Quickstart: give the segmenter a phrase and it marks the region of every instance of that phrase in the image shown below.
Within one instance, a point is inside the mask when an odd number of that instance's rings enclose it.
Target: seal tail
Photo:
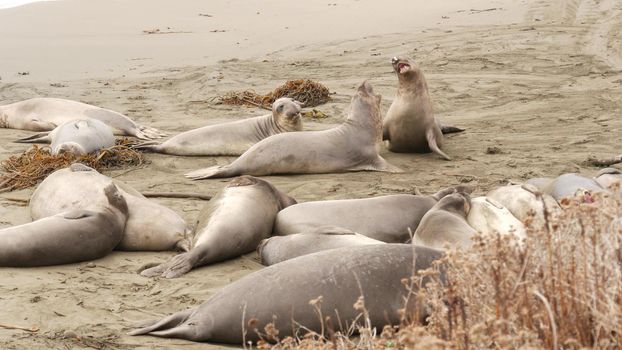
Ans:
[[[12,142],[19,143],[50,143],[51,141],[50,137],[49,136],[49,132],[41,132],[43,133],[38,133],[30,136],[28,137],[18,139]]]
[[[184,177],[194,180],[206,179],[211,178],[222,178],[231,177],[239,175],[239,173],[232,169],[228,164],[227,166],[214,166],[201,169],[187,173]]]
[[[446,160],[451,160],[451,158],[441,150],[440,149],[436,141],[436,137],[434,133],[434,130],[435,129],[431,128],[427,131],[426,136],[430,150],[438,154]]]
[[[139,335],[152,334],[160,336],[166,336],[161,334],[169,331],[173,331],[183,325],[183,324],[194,312],[198,308],[193,308],[187,310],[178,312],[173,314],[158,321],[150,321],[140,326],[141,328],[128,332],[128,335],[133,336]]]
[[[142,151],[146,151],[156,153],[161,153],[162,151],[162,146],[159,142],[155,141],[145,141],[147,142],[142,142],[131,147],[134,149]]]

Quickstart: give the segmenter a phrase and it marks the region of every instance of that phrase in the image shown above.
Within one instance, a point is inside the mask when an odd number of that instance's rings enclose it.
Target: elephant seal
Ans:
[[[406,153],[414,152],[419,153],[435,152],[446,160],[452,159],[440,149],[443,141],[443,134],[441,130],[440,123],[434,116],[431,103],[426,80],[419,66],[411,59],[394,57],[391,61],[398,78],[399,84],[396,97],[392,103],[383,121],[383,140],[388,141],[388,149],[393,152]]]
[[[532,185],[536,187],[539,191],[544,191],[544,189],[548,187],[554,180],[554,178],[544,177],[540,177],[538,178],[531,178],[524,182],[526,184]]]
[[[149,142],[138,145],[134,148],[148,151],[173,155],[190,156],[239,156],[256,143],[272,135],[281,133],[298,131],[302,130],[302,123],[300,113],[302,104],[290,98],[279,98],[272,105],[272,114],[255,117],[237,121],[207,126],[181,133],[160,144]]]
[[[51,143],[51,153],[54,155],[64,152],[71,153],[77,155],[84,155],[95,152],[101,149],[111,147],[115,145],[115,138],[111,128],[101,121],[94,119],[78,119],[63,123],[50,132],[38,134],[14,141],[20,143]]]
[[[266,325],[272,322],[280,337],[303,335],[307,330],[321,333],[325,326],[310,301],[321,296],[321,302],[315,305],[321,309],[321,315],[328,317],[336,324],[357,326],[365,323],[361,309],[352,307],[362,295],[371,327],[382,329],[384,325],[398,325],[400,321],[399,309],[404,309],[406,317],[410,319],[419,316],[420,320],[426,317],[424,300],[417,300],[417,293],[409,293],[400,280],[411,277],[417,271],[431,267],[433,262],[443,256],[441,251],[404,244],[385,244],[340,248],[302,256],[273,265],[249,274],[223,288],[198,307],[175,313],[158,321],[149,322],[145,327],[132,331],[130,335],[148,334],[161,337],[180,338],[194,341],[239,344],[249,341],[257,341],[258,337],[252,328],[263,330]],[[247,325],[251,319],[253,324],[249,330]],[[427,283],[430,277],[425,277],[423,285]],[[335,329],[345,333],[345,329]]]
[[[386,243],[349,231],[328,229],[323,232],[305,233],[294,234],[286,236],[275,236],[262,240],[257,249],[262,264],[268,266],[300,256],[337,248],[358,246],[363,245],[384,244]]]
[[[582,194],[587,191],[593,193],[606,191],[593,179],[574,173],[568,173],[559,176],[556,178],[543,189],[544,192],[550,195],[559,202],[562,198],[575,195],[579,193]]]
[[[45,218],[26,224],[0,230],[0,266],[23,267],[43,266],[73,263],[101,258],[111,252],[122,238],[128,212],[128,208],[124,198],[110,180],[108,184],[102,191],[107,202],[103,205],[95,205],[87,209],[69,211]]]
[[[617,186],[617,191],[622,191],[622,173],[619,169],[613,168],[606,168],[599,171],[595,177],[595,181],[603,188],[605,189],[614,190]]]
[[[423,217],[414,235],[413,242],[414,244],[436,249],[443,249],[446,245],[457,248],[469,248],[472,244],[472,237],[478,232],[467,223],[466,219],[471,207],[471,202],[469,194],[457,192],[446,196],[439,200]]]
[[[165,135],[156,129],[139,125],[126,116],[114,111],[83,103],[70,100],[55,98],[34,98],[6,105],[0,106],[0,128],[7,128],[38,131],[50,131],[65,122],[80,119],[95,119],[103,122],[113,128],[116,134],[134,136],[140,139],[150,139],[159,138]]]
[[[432,196],[425,196],[406,194],[400,194],[361,199],[315,201],[297,204],[285,209],[277,214],[274,230],[274,235],[287,235],[305,232],[309,232],[326,227],[340,227],[383,242],[392,243],[404,243],[411,239],[411,235],[417,228],[422,217],[431,208],[445,195],[455,192],[454,187],[440,191]]]
[[[241,176],[230,181],[224,189],[206,205],[199,215],[195,230],[193,246],[190,251],[173,257],[170,261],[144,271],[140,274],[147,277],[162,275],[167,278],[176,278],[197,267],[241,256],[256,249],[261,240],[270,236],[277,213],[283,208],[296,203],[294,199],[282,193],[267,181],[250,176]]]
[[[244,174],[258,176],[274,174],[324,173],[352,171],[375,171],[400,172],[402,171],[386,162],[378,153],[378,145],[381,135],[381,119],[380,104],[381,96],[374,94],[372,87],[367,81],[358,87],[357,92],[352,99],[347,119],[341,126],[321,131],[304,131],[293,133],[284,133],[271,136],[255,144],[232,163],[225,166],[214,166],[187,173],[186,177],[194,180],[210,178],[232,177]]]
[[[130,186],[115,180],[115,183],[128,204],[129,212],[123,238],[116,248],[120,250],[141,251],[188,250],[189,246],[188,234],[189,230],[184,220],[172,210],[146,198]],[[111,181],[110,178],[83,164],[76,163],[67,168],[61,169],[49,175],[37,188],[32,195],[30,201],[31,216],[35,220],[70,210],[87,208],[94,203],[103,203],[106,199],[101,196],[101,188]]]
[[[486,235],[496,234],[507,235],[512,235],[520,239],[526,238],[526,230],[522,222],[515,217],[510,211],[494,199],[487,197],[476,197],[471,200],[471,207],[467,216],[467,221],[470,226],[479,232]]]
[[[527,184],[521,185],[510,185],[497,188],[487,193],[486,197],[491,198],[505,207],[520,221],[527,226],[531,226],[537,228],[543,227],[549,219],[545,215],[545,208],[548,215],[556,215],[561,209],[555,199],[549,195],[538,190],[534,185]]]

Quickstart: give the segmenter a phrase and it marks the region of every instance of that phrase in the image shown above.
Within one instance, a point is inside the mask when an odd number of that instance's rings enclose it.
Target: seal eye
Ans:
[[[282,111],[284,106],[283,105],[279,105],[277,108],[277,111],[281,112]]]

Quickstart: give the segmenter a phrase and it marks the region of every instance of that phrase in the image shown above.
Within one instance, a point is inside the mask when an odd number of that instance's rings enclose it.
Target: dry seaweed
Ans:
[[[56,155],[52,155],[48,146],[42,147],[34,145],[23,153],[19,155],[12,156],[0,163],[0,192],[4,192],[27,188],[35,185],[55,170],[66,167],[76,162],[84,164],[97,170],[140,165],[144,162],[144,158],[142,154],[130,148],[132,142],[128,139],[120,139],[115,146],[101,150],[96,153],[82,156],[66,153]]]
[[[264,95],[257,94],[254,90],[236,91],[229,92],[218,98],[220,103],[235,105],[250,105],[270,109],[273,102],[279,98],[284,97],[289,97],[304,103],[306,107],[313,107],[330,101],[330,93],[327,87],[320,83],[305,79],[300,79],[296,80],[290,80],[278,87],[273,91]]]

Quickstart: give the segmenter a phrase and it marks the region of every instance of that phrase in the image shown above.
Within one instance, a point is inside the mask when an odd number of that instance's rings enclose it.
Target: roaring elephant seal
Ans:
[[[115,249],[137,251],[188,250],[189,246],[188,234],[189,230],[185,222],[177,213],[166,207],[146,198],[133,188],[121,182],[114,180],[129,207],[129,213],[123,238]],[[31,216],[35,220],[71,210],[87,208],[94,203],[100,203],[105,202],[105,198],[101,195],[101,188],[111,181],[110,178],[85,165],[74,163],[69,168],[61,169],[49,175],[37,188],[32,195],[30,201]]]
[[[396,97],[390,107],[383,121],[383,140],[388,141],[388,149],[393,152],[408,153],[413,152],[420,153],[435,152],[445,159],[452,159],[440,149],[443,141],[443,135],[439,121],[434,117],[426,80],[419,66],[411,59],[394,57],[391,61],[398,78],[399,84]]]
[[[79,262],[101,258],[112,251],[122,238],[128,212],[128,207],[123,197],[110,180],[107,186],[103,188],[103,195],[106,200],[105,205],[95,205],[87,209],[75,210],[65,212],[26,224],[0,230],[0,266],[25,267],[56,265]]]
[[[427,212],[423,217],[414,235],[413,242],[414,244],[437,249],[443,249],[446,245],[457,248],[468,248],[473,244],[472,237],[478,232],[468,224],[466,219],[471,207],[471,203],[470,196],[465,193],[457,192],[444,197]]]
[[[512,235],[520,239],[526,238],[526,230],[522,222],[515,217],[508,209],[494,199],[487,197],[477,197],[471,199],[471,207],[467,216],[467,223],[476,230],[486,235],[495,234],[508,235]]]
[[[281,133],[298,131],[302,130],[302,123],[300,113],[302,104],[290,98],[279,98],[272,104],[272,114],[255,117],[237,121],[207,126],[181,133],[162,143],[147,142],[136,146],[137,149],[173,155],[190,156],[223,156],[230,155],[239,156],[256,143],[272,135]]]
[[[542,190],[544,192],[550,195],[559,202],[562,198],[572,196],[586,192],[593,193],[607,191],[599,185],[595,180],[575,173],[567,173],[557,177]]]
[[[351,171],[375,171],[400,172],[402,171],[386,162],[378,153],[378,143],[381,137],[381,119],[380,104],[381,96],[374,94],[372,86],[367,82],[363,82],[352,99],[347,119],[341,126],[321,131],[304,131],[293,133],[284,133],[271,136],[254,145],[231,164],[224,166],[215,166],[190,172],[185,176],[191,179],[198,179],[231,177],[244,174],[259,176],[273,174],[327,173]]]
[[[363,245],[384,244],[386,243],[346,230],[332,230],[328,229],[323,232],[301,233],[284,236],[275,236],[262,240],[257,249],[262,264],[268,266],[300,256],[337,248],[346,247],[351,247]]]
[[[617,186],[617,191],[622,191],[622,171],[618,169],[614,168],[606,168],[599,171],[595,177],[595,180],[602,188],[612,190]]]
[[[70,100],[55,98],[34,98],[6,105],[0,106],[0,127],[7,128],[37,131],[50,131],[65,122],[80,119],[95,119],[103,122],[113,128],[116,134],[132,136],[142,139],[150,139],[159,138],[165,135],[156,129],[139,125],[126,116],[114,111],[83,103]]]
[[[101,149],[111,147],[115,145],[115,138],[111,128],[101,121],[94,119],[78,119],[63,123],[50,132],[38,134],[15,141],[19,143],[51,143],[51,153],[54,155],[64,152],[72,153],[76,155],[84,155],[95,152]]]
[[[294,199],[282,193],[270,183],[264,180],[250,176],[241,176],[230,181],[225,188],[214,197],[199,214],[195,230],[193,246],[190,251],[173,257],[170,261],[141,272],[143,276],[150,277],[162,275],[167,278],[176,278],[197,267],[241,256],[256,249],[261,240],[270,236],[277,213],[282,209],[297,202]]]
[[[529,184],[521,185],[510,185],[497,188],[487,193],[486,197],[491,198],[505,207],[520,221],[524,224],[530,223],[527,227],[531,226],[535,228],[542,228],[548,220],[550,215],[556,215],[561,209],[555,199],[549,195],[542,192],[534,186]]]
[[[296,204],[280,212],[277,216],[274,228],[274,235],[287,235],[305,232],[312,232],[323,227],[340,227],[374,239],[389,243],[404,243],[411,239],[411,235],[417,228],[422,217],[431,208],[445,195],[455,192],[455,188],[448,188],[430,196],[403,194],[390,195],[371,198],[319,201],[314,201]]]
[[[320,333],[324,326],[310,301],[321,296],[321,302],[315,305],[321,309],[322,317],[330,317],[334,324],[351,325],[362,325],[361,309],[352,307],[362,295],[371,327],[381,329],[386,325],[397,325],[400,321],[399,309],[405,309],[406,316],[425,318],[424,300],[416,300],[417,293],[409,293],[400,280],[410,278],[417,271],[431,267],[432,263],[443,255],[441,251],[404,244],[386,244],[342,248],[324,251],[299,257],[273,265],[247,275],[218,291],[200,306],[173,314],[159,321],[150,322],[143,328],[132,331],[130,335],[150,334],[158,337],[180,338],[195,341],[240,344],[246,341],[257,341],[258,337],[252,328],[263,330],[266,325],[272,322],[280,337],[302,335],[307,330]],[[251,319],[253,324],[250,329],[247,325]]]

